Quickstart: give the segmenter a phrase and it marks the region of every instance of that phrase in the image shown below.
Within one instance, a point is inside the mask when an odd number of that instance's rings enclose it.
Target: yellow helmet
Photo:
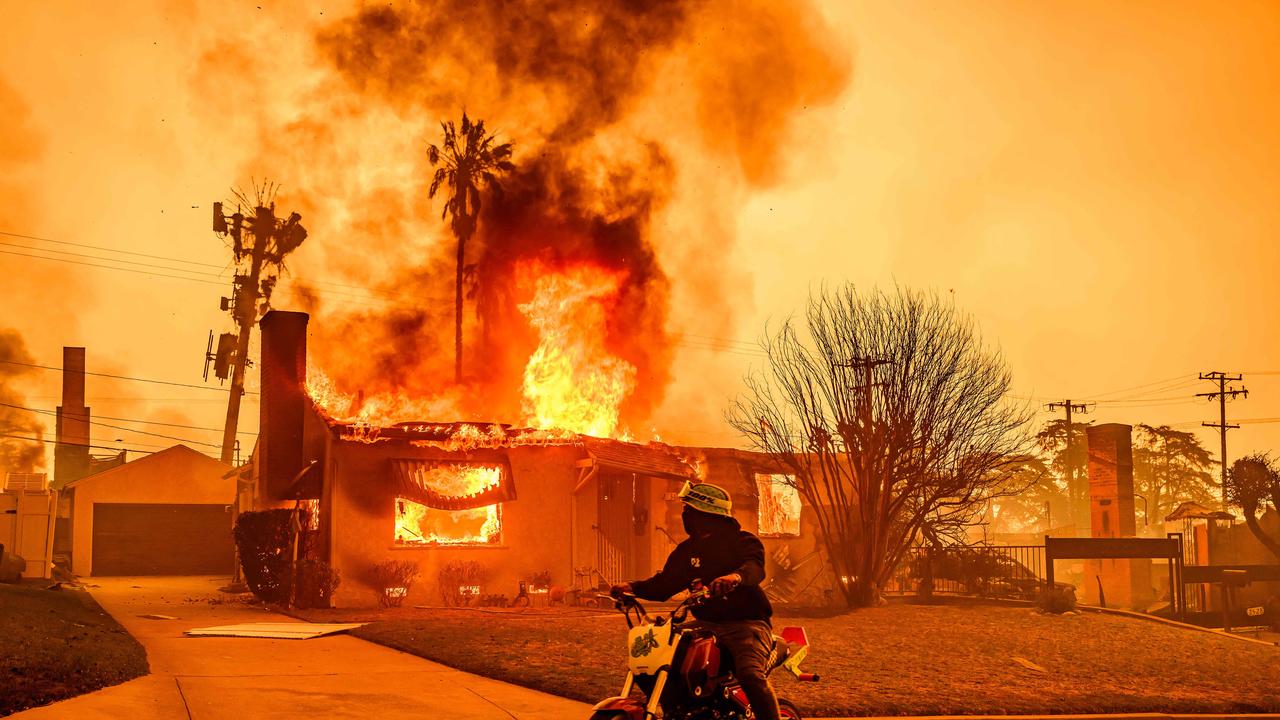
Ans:
[[[727,491],[717,485],[706,483],[694,483],[687,481],[677,495],[685,505],[702,512],[732,518],[732,502]]]

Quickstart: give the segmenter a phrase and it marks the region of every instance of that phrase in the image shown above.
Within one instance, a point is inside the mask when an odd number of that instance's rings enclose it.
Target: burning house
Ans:
[[[647,575],[657,570],[682,534],[675,494],[684,480],[700,478],[726,486],[735,497],[735,512],[746,529],[760,531],[772,556],[779,559],[812,555],[816,541],[793,490],[778,482],[767,456],[733,450],[688,448],[607,439],[561,429],[529,429],[489,423],[405,422],[386,426],[332,418],[308,390],[306,348],[308,315],[274,310],[263,319],[261,424],[258,444],[244,474],[241,508],[293,507],[297,502],[313,509],[320,536],[318,554],[342,575],[333,603],[344,606],[373,605],[382,591],[373,575],[374,564],[403,559],[417,564],[421,578],[408,596],[413,604],[439,604],[441,597],[436,581],[440,569],[454,561],[476,561],[484,570],[483,582],[470,593],[514,596],[521,582],[548,571],[553,585],[583,588]]]

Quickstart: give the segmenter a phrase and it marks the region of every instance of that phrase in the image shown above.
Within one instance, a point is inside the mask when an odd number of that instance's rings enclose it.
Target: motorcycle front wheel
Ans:
[[[799,710],[795,705],[788,700],[783,699],[779,699],[780,717],[786,720],[803,720]]]

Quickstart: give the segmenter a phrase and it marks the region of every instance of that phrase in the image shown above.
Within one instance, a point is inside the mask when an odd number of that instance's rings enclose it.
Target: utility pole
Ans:
[[[877,366],[894,364],[893,360],[857,357],[853,357],[849,361],[835,364],[839,367],[862,370],[864,378],[862,387],[866,388],[866,393],[864,401],[864,417],[865,427],[870,428],[872,420],[873,400],[873,388],[880,383],[873,382],[873,371]]]
[[[1203,397],[1211,400],[1218,399],[1220,408],[1220,418],[1218,423],[1203,422],[1201,426],[1217,428],[1220,432],[1221,448],[1220,458],[1221,462],[1221,501],[1222,509],[1226,511],[1226,488],[1228,467],[1227,460],[1227,430],[1239,428],[1237,424],[1227,424],[1226,419],[1225,407],[1228,396],[1232,399],[1241,395],[1247,399],[1248,391],[1245,387],[1237,388],[1229,387],[1227,383],[1242,381],[1242,375],[1231,376],[1219,371],[1206,373],[1200,373],[1199,379],[1217,383],[1218,390],[1214,392],[1196,394],[1196,397]]]
[[[1076,464],[1072,455],[1073,423],[1072,418],[1073,412],[1088,413],[1086,404],[1074,403],[1068,398],[1061,401],[1048,403],[1045,408],[1050,412],[1060,409],[1065,410],[1065,457],[1067,466],[1068,478],[1069,514],[1075,524],[1079,527],[1080,501],[1078,490],[1076,472]]]
[[[214,362],[215,374],[221,381],[230,374],[231,383],[221,453],[222,462],[231,463],[236,457],[238,420],[247,367],[250,363],[248,356],[252,330],[268,305],[285,257],[305,240],[307,232],[300,223],[301,216],[294,212],[285,220],[276,219],[274,198],[275,186],[269,184],[259,188],[252,218],[246,218],[239,210],[228,216],[223,214],[222,203],[214,202],[213,229],[220,237],[231,236],[234,262],[240,267],[234,277],[231,297],[221,298],[221,309],[230,312],[239,334],[225,333],[219,337],[217,352],[212,351],[212,333],[206,355],[206,380],[210,361]]]

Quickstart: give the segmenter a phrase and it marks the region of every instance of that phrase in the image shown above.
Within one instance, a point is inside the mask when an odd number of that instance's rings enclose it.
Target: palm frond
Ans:
[[[433,166],[437,164],[440,158],[440,153],[438,148],[433,144],[429,144],[427,150],[427,156],[429,161]]]

